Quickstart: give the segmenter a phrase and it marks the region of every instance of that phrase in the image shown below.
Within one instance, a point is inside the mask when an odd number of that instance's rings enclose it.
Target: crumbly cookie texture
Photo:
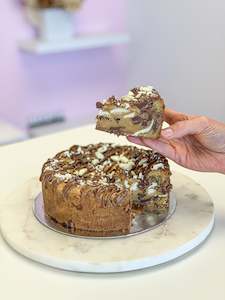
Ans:
[[[112,144],[101,144],[92,144],[85,146],[73,146],[68,150],[63,151],[59,153],[53,158],[48,160],[43,167],[41,177],[45,213],[52,221],[74,233],[93,236],[108,236],[114,234],[124,234],[129,233],[133,216],[142,212],[167,213],[169,205],[169,193],[171,188],[170,179],[170,172],[167,159],[161,155],[150,150],[146,150],[131,146],[120,146]]]
[[[157,91],[151,86],[144,86],[136,88],[129,91],[128,95],[121,97],[121,99],[117,99],[113,96],[102,102],[98,101],[95,106],[99,109],[96,119],[96,129],[119,135],[128,135],[148,137],[148,138],[155,139],[159,138],[161,131],[163,120],[164,107],[164,102]]]

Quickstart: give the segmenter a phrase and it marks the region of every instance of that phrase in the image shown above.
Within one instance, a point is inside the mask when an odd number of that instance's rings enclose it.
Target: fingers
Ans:
[[[188,118],[188,116],[184,114],[177,112],[174,111],[170,109],[166,108],[164,114],[164,119],[167,123],[171,125],[179,121],[187,120]]]
[[[177,159],[176,156],[176,147],[173,143],[162,138],[161,138],[157,140],[153,140],[145,138],[141,138],[130,136],[129,135],[128,139],[130,142],[143,146],[145,146],[152,149],[169,158],[175,161]]]
[[[163,130],[162,129],[161,136],[167,139],[181,138],[189,135],[199,134],[202,132],[206,129],[207,129],[209,125],[209,121],[208,118],[204,117],[197,117],[192,119],[181,121],[179,121],[173,124],[169,127]]]
[[[139,137],[129,136],[127,136],[128,141],[129,141],[138,145],[145,146],[146,146],[143,142]],[[148,145],[147,147],[149,147]]]

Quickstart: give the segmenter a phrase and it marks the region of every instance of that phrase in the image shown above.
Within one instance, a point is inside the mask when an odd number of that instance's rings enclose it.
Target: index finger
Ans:
[[[182,113],[178,112],[175,111],[168,108],[166,108],[164,112],[164,120],[170,125],[171,125],[179,121],[181,121],[188,120],[188,116]]]

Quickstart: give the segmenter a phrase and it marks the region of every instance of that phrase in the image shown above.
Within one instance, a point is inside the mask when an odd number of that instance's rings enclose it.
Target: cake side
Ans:
[[[43,191],[44,207],[47,217],[55,223],[66,228],[69,232],[74,233],[93,236],[98,235],[105,236],[118,233],[124,234],[129,231],[131,224],[131,198],[128,191],[112,191],[114,189],[98,188],[85,185],[81,187],[73,182],[67,183],[61,182],[49,183],[48,181],[43,183],[42,190]]]
[[[119,146],[111,144],[104,144],[100,144],[84,146],[74,146],[67,150],[58,153],[53,159],[49,159],[43,166],[41,178],[45,213],[52,221],[64,227],[71,232],[84,235],[99,236],[103,236],[112,235],[118,233],[124,234],[129,232],[133,216],[144,211],[158,213],[167,213],[169,206],[169,193],[171,188],[170,179],[170,172],[168,162],[163,156],[150,150],[146,150],[131,146]]]
[[[161,131],[163,121],[164,107],[165,109],[164,102],[157,91],[152,86],[133,88],[128,94],[120,99],[117,99],[113,96],[102,102],[97,102],[96,105],[99,111],[96,117],[96,129],[119,135],[130,135],[147,137],[153,139],[159,138]]]

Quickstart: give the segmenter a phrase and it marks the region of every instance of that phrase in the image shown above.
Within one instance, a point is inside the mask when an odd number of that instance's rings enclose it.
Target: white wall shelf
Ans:
[[[72,39],[56,41],[47,41],[39,39],[34,39],[20,42],[19,45],[20,49],[27,52],[35,54],[44,54],[59,53],[78,50],[85,49],[89,49],[109,46],[128,43],[130,39],[129,35],[125,33],[114,33],[110,34],[101,34],[82,36],[76,36]]]

